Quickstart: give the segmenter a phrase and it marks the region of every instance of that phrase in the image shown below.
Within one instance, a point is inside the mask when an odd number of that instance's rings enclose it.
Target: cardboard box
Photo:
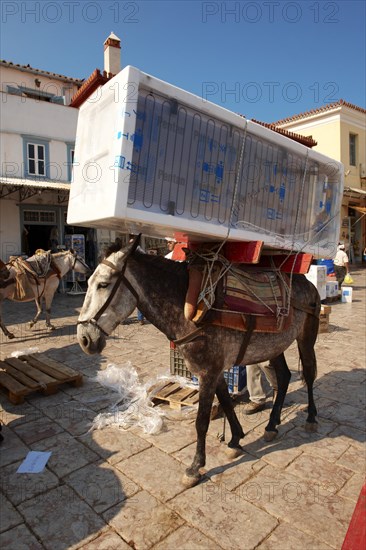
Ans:
[[[326,284],[327,270],[326,266],[322,265],[321,266],[317,265],[311,265],[309,271],[305,276],[310,282],[312,282],[317,289],[319,293],[321,300],[326,300]]]
[[[216,241],[228,237],[232,241],[262,241],[270,248],[307,252],[319,257],[334,257],[341,222],[339,216],[344,182],[343,165],[284,136],[190,93],[131,67],[126,67],[99,90],[98,97],[83,104],[79,112],[72,182],[68,208],[68,224],[113,229],[159,237],[173,236],[176,231],[182,232],[193,241]]]
[[[319,322],[319,326],[318,333],[320,334],[329,332],[329,326],[331,310],[331,306],[326,305],[322,304],[321,307],[320,317]]]
[[[338,282],[336,281],[327,281],[326,286],[326,297],[329,298],[337,297],[338,295]]]

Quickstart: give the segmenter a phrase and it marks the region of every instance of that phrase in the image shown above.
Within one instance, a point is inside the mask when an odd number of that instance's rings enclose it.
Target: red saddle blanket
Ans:
[[[280,332],[290,325],[292,317],[292,308],[288,308],[288,278],[284,274],[269,270],[260,270],[256,267],[242,267],[234,266],[217,281],[213,304],[210,306],[207,299],[199,300],[192,320],[198,324],[203,322],[243,331],[247,330],[248,315],[253,316],[255,320],[254,332],[270,332],[275,333]],[[197,288],[200,277],[190,277],[190,287],[187,294],[190,298],[195,294],[199,296],[202,291],[207,295],[204,290],[210,284],[215,284],[214,279],[220,276],[217,272],[209,277],[204,271],[201,275],[201,282],[198,290],[191,287],[191,281]]]

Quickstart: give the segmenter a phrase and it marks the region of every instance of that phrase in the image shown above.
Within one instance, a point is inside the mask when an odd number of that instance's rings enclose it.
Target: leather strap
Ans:
[[[255,317],[252,315],[245,315],[246,321],[247,330],[244,334],[244,335],[235,363],[235,365],[239,365],[241,364],[248,346],[255,327],[256,321]]]
[[[185,336],[179,339],[173,340],[172,341],[175,345],[179,345],[191,342],[192,341],[197,338],[202,331],[204,327],[202,326],[201,326]]]
[[[291,303],[291,304],[293,308],[310,314],[316,317],[317,318],[319,318],[320,311],[317,311],[317,306],[309,306],[301,304],[301,305],[294,300],[292,298]]]

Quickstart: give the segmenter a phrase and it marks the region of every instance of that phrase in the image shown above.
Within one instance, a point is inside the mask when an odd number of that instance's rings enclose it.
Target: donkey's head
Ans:
[[[124,249],[117,247],[109,249],[107,256],[98,266],[88,282],[88,289],[78,321],[77,337],[82,350],[89,354],[100,353],[105,345],[106,339],[118,325],[132,313],[138,303],[138,295],[125,275],[128,259],[135,252],[140,240],[140,235]]]
[[[90,267],[88,266],[81,256],[80,256],[72,249],[66,252],[66,253],[69,257],[70,264],[70,268],[75,271],[82,274],[89,275],[91,271]]]

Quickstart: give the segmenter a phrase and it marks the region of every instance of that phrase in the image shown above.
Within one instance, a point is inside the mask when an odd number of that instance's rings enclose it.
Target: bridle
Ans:
[[[89,267],[83,259],[79,256],[78,255],[76,251],[70,251],[74,259],[73,263],[71,267],[71,271],[75,269],[76,262],[78,261],[86,268],[90,271],[90,269]]]
[[[99,263],[106,265],[119,274],[115,282],[111,292],[108,297],[106,301],[97,312],[92,319],[82,321],[78,321],[77,324],[91,324],[100,330],[105,336],[109,336],[104,330],[98,323],[100,318],[109,306],[122,282],[139,302],[139,297],[136,291],[128,280],[125,275],[125,271],[127,266],[127,261],[132,254],[136,249],[139,243],[139,239],[136,239],[131,248],[128,250],[124,259],[124,263],[121,270],[114,264],[106,259],[103,260]]]

